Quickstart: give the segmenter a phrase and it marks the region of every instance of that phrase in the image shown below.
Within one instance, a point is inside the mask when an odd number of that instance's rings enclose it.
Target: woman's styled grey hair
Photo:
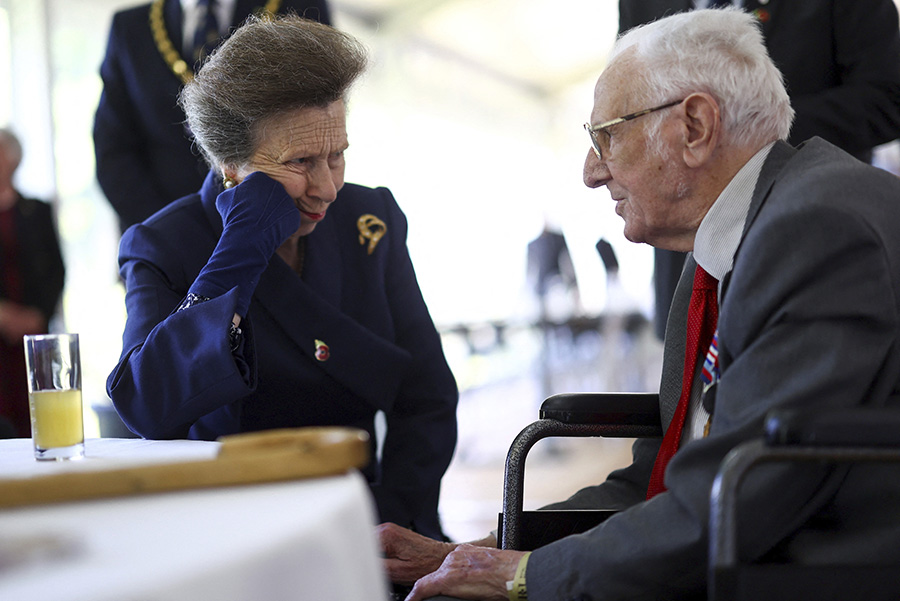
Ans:
[[[251,17],[228,38],[205,62],[193,80],[185,86],[178,99],[187,117],[187,123],[210,166],[241,166],[248,162],[255,151],[266,122],[287,112],[303,108],[322,108],[345,97],[348,90],[365,69],[367,62],[366,50],[355,38],[326,25],[294,15],[286,15],[273,18]]]
[[[723,142],[750,146],[762,146],[775,140],[787,138],[794,115],[784,84],[783,76],[769,58],[760,28],[754,17],[738,9],[727,8],[694,11],[677,15],[631,30],[618,39],[609,59],[610,63],[618,59],[633,65],[635,101],[649,107],[684,97],[695,92],[709,93],[718,101],[723,125]],[[665,115],[654,115],[647,127],[650,132],[656,132]]]

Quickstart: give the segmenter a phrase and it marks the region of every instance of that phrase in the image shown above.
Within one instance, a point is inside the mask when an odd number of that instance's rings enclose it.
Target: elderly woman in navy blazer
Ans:
[[[437,511],[440,483],[455,448],[457,387],[444,357],[440,340],[422,297],[406,246],[407,222],[389,190],[344,183],[344,152],[348,146],[345,118],[347,90],[365,68],[366,52],[354,38],[313,21],[291,16],[271,20],[255,19],[242,26],[208,60],[180,97],[190,128],[212,169],[199,192],[182,198],[126,232],[121,241],[118,264],[126,283],[127,318],[120,361],[108,378],[107,390],[126,426],[143,437],[212,439],[225,434],[283,427],[345,425],[368,430],[374,445],[376,413],[386,415],[386,429],[380,454],[367,471],[381,520],[404,524],[430,537],[442,537]]]

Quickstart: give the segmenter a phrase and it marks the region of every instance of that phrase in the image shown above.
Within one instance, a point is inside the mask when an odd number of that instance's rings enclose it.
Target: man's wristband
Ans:
[[[510,601],[527,601],[526,576],[526,567],[531,551],[522,556],[517,566],[514,579],[506,583],[507,588]]]

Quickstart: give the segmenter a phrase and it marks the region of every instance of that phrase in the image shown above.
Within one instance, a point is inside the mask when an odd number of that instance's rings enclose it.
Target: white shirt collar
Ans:
[[[697,9],[701,9],[708,8],[712,0],[694,0],[694,7]],[[731,4],[736,7],[743,8],[744,6],[744,0],[732,0]],[[764,4],[767,2],[762,2],[760,3]]]
[[[194,34],[201,19],[205,14],[198,5],[198,0],[180,0],[182,11],[182,37],[185,56],[189,56],[193,50]],[[216,15],[221,35],[225,35],[228,31],[234,18],[236,0],[216,0]]]
[[[765,160],[774,143],[774,141],[758,151],[738,172],[719,195],[703,219],[695,236],[693,252],[694,259],[711,275],[721,282],[725,275],[731,270],[735,253],[740,242],[755,187]]]
[[[193,11],[197,6],[199,0],[180,0],[183,12]],[[229,12],[233,11],[235,5],[237,0],[216,0],[217,7],[221,9],[222,6],[226,7]]]

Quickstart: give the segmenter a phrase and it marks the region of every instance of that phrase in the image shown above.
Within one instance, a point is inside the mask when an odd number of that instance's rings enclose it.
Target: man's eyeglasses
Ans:
[[[684,101],[684,99],[674,101],[655,107],[643,110],[621,117],[596,125],[592,125],[589,123],[584,123],[584,128],[589,133],[592,148],[598,159],[602,159],[602,154],[601,145],[599,140],[597,134],[613,126],[651,113],[657,111],[674,106]]]

